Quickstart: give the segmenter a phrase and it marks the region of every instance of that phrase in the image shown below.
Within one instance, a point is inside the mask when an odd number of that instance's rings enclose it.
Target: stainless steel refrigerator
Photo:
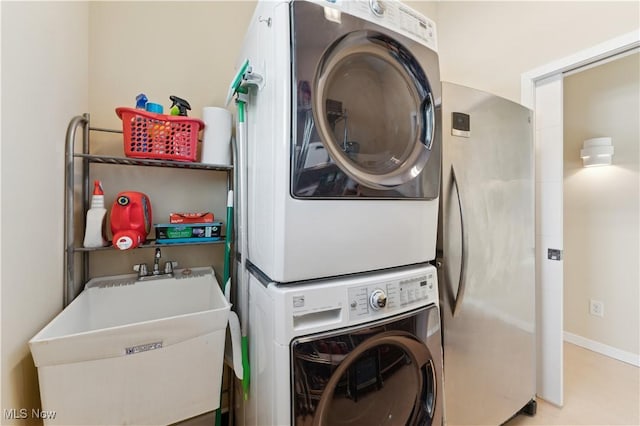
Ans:
[[[535,414],[535,319],[534,182],[532,112],[523,106],[499,97],[455,84],[442,83],[442,184],[441,188],[438,242],[438,257],[444,352],[445,423],[449,425],[500,425],[522,410],[528,414]]]

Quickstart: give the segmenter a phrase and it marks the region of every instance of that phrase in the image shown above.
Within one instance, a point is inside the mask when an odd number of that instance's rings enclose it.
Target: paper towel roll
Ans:
[[[201,163],[221,165],[231,165],[231,148],[230,143],[231,139],[232,119],[232,113],[226,109],[218,107],[205,107],[203,110],[203,120],[205,124],[202,146]]]

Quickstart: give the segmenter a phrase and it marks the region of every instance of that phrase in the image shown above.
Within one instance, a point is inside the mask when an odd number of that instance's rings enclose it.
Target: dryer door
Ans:
[[[410,198],[436,198],[438,185],[424,184],[425,170],[430,162],[435,173],[429,173],[428,178],[438,181],[439,165],[438,151],[433,148],[437,138],[436,94],[432,89],[421,60],[413,53],[429,51],[426,47],[372,23],[365,24],[357,18],[343,14],[340,25],[330,24],[318,25],[325,17],[315,17],[315,25],[304,24],[317,6],[304,4],[305,14],[296,3],[294,27],[295,31],[295,68],[297,83],[297,138],[294,154],[296,158],[293,165],[293,196],[325,196],[334,197],[359,196]],[[437,66],[436,54],[427,57]],[[314,34],[303,34],[307,28],[313,28]],[[324,43],[328,43],[321,49],[317,48]]]
[[[328,49],[316,71],[313,105],[314,118],[319,134],[331,156],[341,169],[358,182],[373,189],[387,189],[403,185],[416,178],[425,167],[430,155],[435,133],[435,109],[433,97],[424,73],[411,54],[394,40],[379,33],[368,31],[359,31],[349,34]]]

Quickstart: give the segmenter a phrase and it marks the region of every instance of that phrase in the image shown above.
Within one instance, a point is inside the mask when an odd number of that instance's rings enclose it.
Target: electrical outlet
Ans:
[[[590,314],[595,316],[604,317],[604,306],[603,302],[591,299],[590,300]]]

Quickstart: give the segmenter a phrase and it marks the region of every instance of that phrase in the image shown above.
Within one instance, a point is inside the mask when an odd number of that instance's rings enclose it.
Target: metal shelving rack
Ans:
[[[82,191],[81,196],[82,216],[80,220],[84,222],[90,201],[90,164],[95,163],[128,166],[157,167],[179,169],[216,171],[227,173],[227,190],[232,188],[233,166],[146,159],[140,159],[112,156],[91,154],[90,145],[90,132],[124,133],[120,130],[99,128],[90,126],[90,115],[86,113],[72,118],[67,128],[65,148],[65,222],[64,227],[65,267],[63,297],[65,307],[71,302],[75,288],[76,272],[76,253],[81,255],[81,277],[83,284],[88,281],[89,267],[89,252],[114,249],[110,246],[98,248],[84,248],[75,244],[75,231],[76,215],[74,211],[75,201],[75,166],[79,160],[82,165],[81,179]],[[174,246],[226,244],[222,237],[220,241],[171,244]],[[76,134],[79,127],[82,132],[82,149],[76,149]],[[152,240],[142,245],[137,249],[154,248],[159,246]]]

